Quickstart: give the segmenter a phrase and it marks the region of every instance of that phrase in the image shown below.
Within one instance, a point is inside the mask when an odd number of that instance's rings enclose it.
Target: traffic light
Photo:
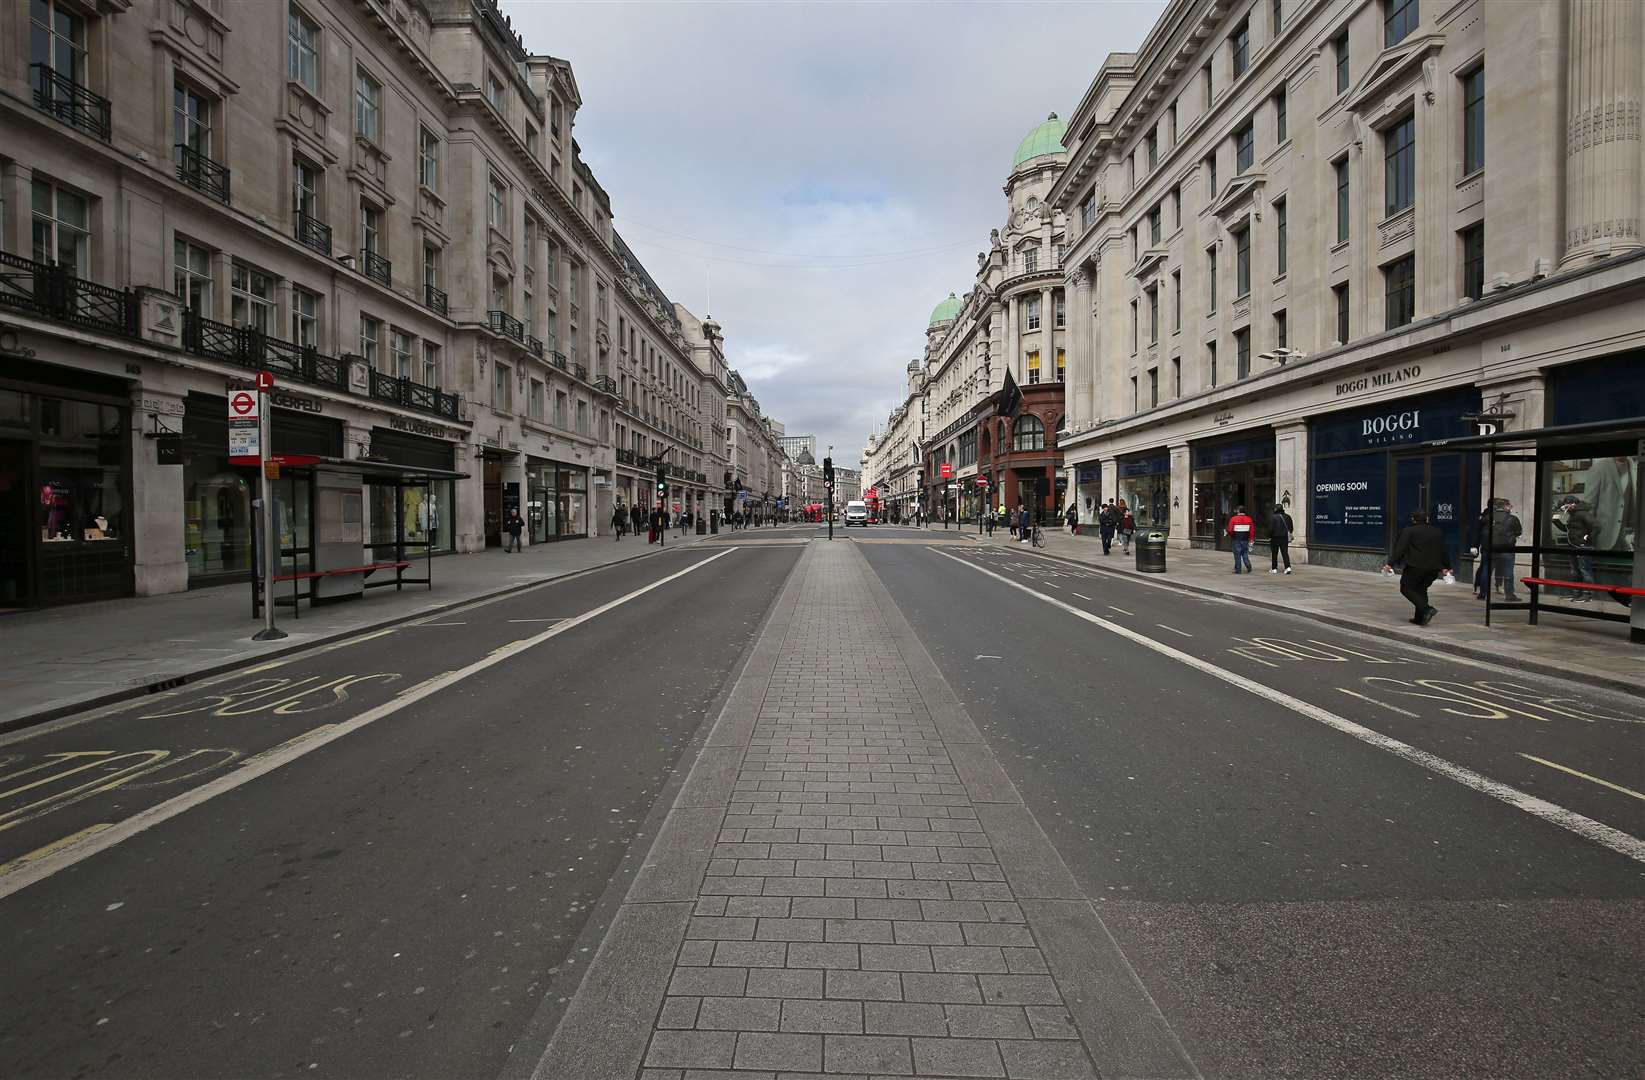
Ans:
[[[658,498],[659,502],[665,502],[667,497],[667,475],[665,467],[660,464],[657,466],[656,479],[656,485]]]
[[[825,457],[823,464],[823,472],[825,484],[832,487],[835,481],[835,472],[831,457]]]

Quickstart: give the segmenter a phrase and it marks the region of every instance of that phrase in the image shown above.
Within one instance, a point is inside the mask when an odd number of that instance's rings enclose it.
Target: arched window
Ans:
[[[1013,451],[1043,451],[1045,447],[1045,433],[1043,424],[1038,417],[1032,414],[1023,414],[1014,421]]]

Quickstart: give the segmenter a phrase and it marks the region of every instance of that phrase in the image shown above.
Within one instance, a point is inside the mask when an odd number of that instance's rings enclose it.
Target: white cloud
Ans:
[[[921,353],[929,310],[945,295],[971,287],[977,253],[1004,216],[1003,184],[1016,143],[1051,111],[1069,116],[1107,52],[1136,49],[1164,4],[964,4],[547,3],[503,0],[529,50],[564,57],[573,64],[584,99],[575,132],[585,158],[611,196],[617,227],[670,296],[702,315],[712,291],[712,313],[725,329],[728,355],[767,411],[794,433],[814,432],[842,464],[854,462],[869,430],[900,400],[906,363]]]

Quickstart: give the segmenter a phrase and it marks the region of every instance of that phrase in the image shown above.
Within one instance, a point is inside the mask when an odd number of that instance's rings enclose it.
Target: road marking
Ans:
[[[506,621],[512,624],[541,623],[551,623],[561,621],[559,618],[541,618],[537,619],[511,619]]]
[[[1585,773],[1543,758],[1527,754],[1521,753],[1518,756],[1542,765],[1558,770],[1641,800],[1645,800],[1645,794]]]
[[[560,635],[738,550],[733,546],[667,576],[582,613],[530,637],[523,638],[457,670],[427,682],[420,690],[396,697],[347,720],[314,730],[244,760],[232,771],[90,835],[83,835],[52,853],[0,875],[0,900],[95,854],[112,847],[217,796],[236,789],[342,737]]]
[[[1421,719],[1418,714],[1384,703],[1368,696],[1346,688],[1336,687],[1340,692],[1398,714],[1412,718]]]
[[[1112,611],[1134,617],[1134,613],[1113,605],[1108,605]]]
[[[999,660],[1004,658],[1002,656],[989,654],[979,654],[973,658],[976,660],[982,660],[986,659],[993,660]]]
[[[458,621],[453,622],[419,622],[407,624],[408,626],[416,628],[431,627],[457,627],[466,626],[467,622]]]
[[[1297,713],[1509,805],[1641,863],[1645,863],[1645,840],[1527,793],[1347,719],[1318,706],[1206,661],[964,560],[954,560],[1117,635],[1272,703],[1277,703]]]
[[[1166,624],[1155,624],[1160,628],[1187,638],[1192,638],[1194,635],[1177,629]]]
[[[7,874],[28,864],[39,860],[86,838],[111,827],[107,822],[89,826],[0,865],[0,880]]]
[[[1092,598],[1076,592],[1071,595],[1073,595],[1083,600],[1092,601]]]

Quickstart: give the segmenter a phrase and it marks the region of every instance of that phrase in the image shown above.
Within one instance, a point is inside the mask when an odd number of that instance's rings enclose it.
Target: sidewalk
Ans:
[[[1104,557],[1099,536],[1087,526],[1077,538],[1063,528],[1047,528],[1043,554],[1154,583],[1223,596],[1353,629],[1487,661],[1600,684],[1638,694],[1645,688],[1645,648],[1629,642],[1627,624],[1541,612],[1538,626],[1529,626],[1526,611],[1494,611],[1489,629],[1484,624],[1484,603],[1474,599],[1468,581],[1432,587],[1430,597],[1441,613],[1429,627],[1417,628],[1408,623],[1410,608],[1398,591],[1397,581],[1380,574],[1298,563],[1290,576],[1268,574],[1268,557],[1253,555],[1254,575],[1233,575],[1231,552],[1168,550],[1166,574],[1143,574],[1136,571],[1135,551],[1125,556],[1116,537],[1111,556]],[[996,529],[992,538],[978,537],[972,525],[971,539],[1028,554],[1030,547],[1012,541],[1007,530]]]
[[[1100,1075],[1190,1076],[1174,1036],[1131,976],[1096,914],[855,544],[811,544],[786,586],[558,1030],[531,1074],[537,1080],[703,1080],[715,1077],[1008,1077],[1091,1080]]]
[[[534,583],[656,553],[659,549],[632,535],[616,542],[606,536],[531,546],[514,555],[497,550],[434,558],[432,588],[370,589],[363,599],[313,608],[305,603],[295,620],[289,608],[277,609],[278,625],[290,636],[270,643],[250,640],[262,624],[251,616],[250,584],[226,585],[173,594],[74,605],[0,616],[0,638],[7,662],[0,674],[0,732],[148,692],[147,688],[180,678],[195,679],[377,627],[395,624],[482,598],[518,590]],[[666,550],[708,538],[668,535]]]

